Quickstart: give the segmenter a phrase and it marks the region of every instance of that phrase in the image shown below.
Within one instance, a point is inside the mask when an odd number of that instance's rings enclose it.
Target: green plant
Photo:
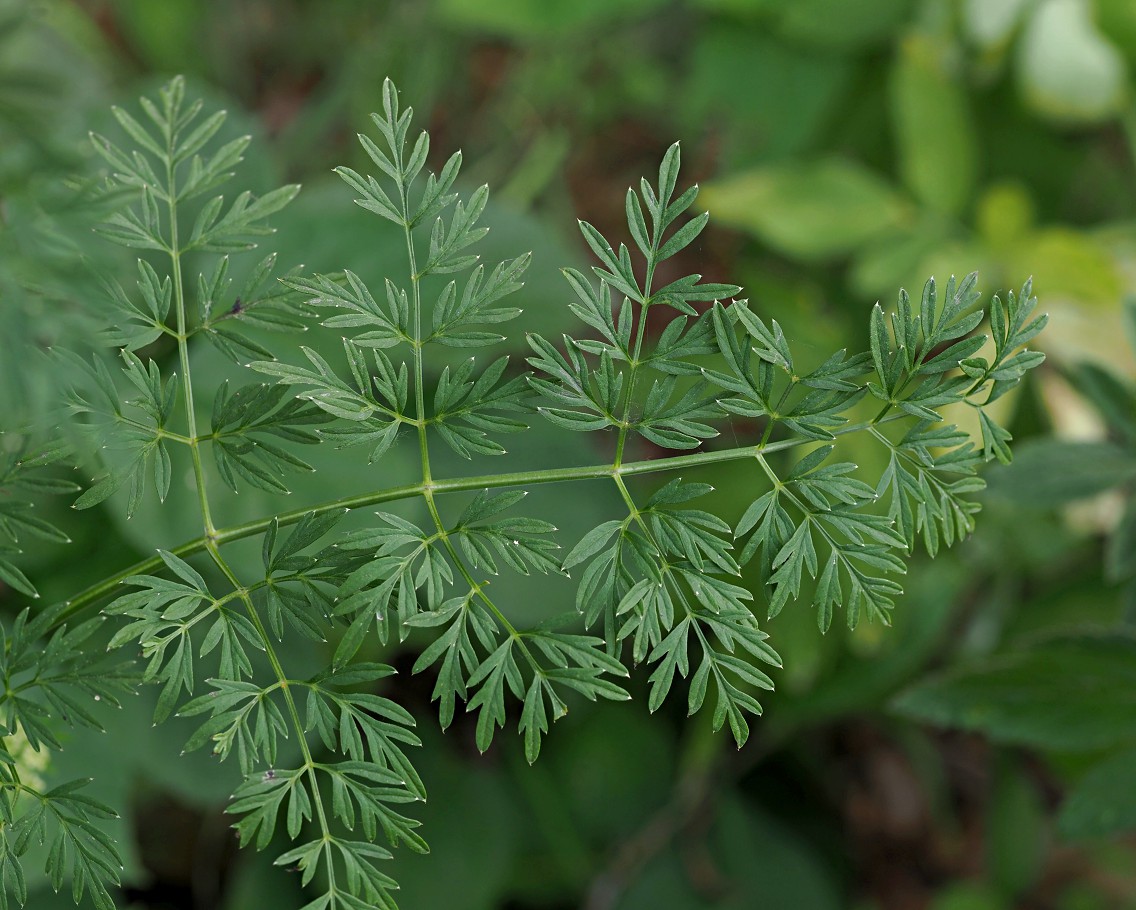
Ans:
[[[98,134],[92,143],[109,166],[108,191],[130,199],[100,229],[105,237],[142,252],[136,294],[109,280],[104,287],[118,322],[108,336],[122,363],[70,357],[84,377],[69,393],[78,449],[101,453],[104,471],[74,504],[89,509],[126,487],[128,515],[152,486],[162,501],[184,467],[191,473],[202,533],[91,586],[65,603],[22,615],[5,631],[7,751],[0,752],[3,895],[27,896],[20,858],[46,836],[51,880],[111,908],[118,856],[100,822],[114,813],[70,784],[44,790],[17,741],[54,749],[56,721],[98,726],[85,695],[108,703],[137,683],[125,669],[109,670],[91,643],[106,640],[112,658],[137,646],[146,662],[139,681],[159,686],[155,722],[177,715],[201,722],[186,747],[236,757],[243,778],[229,807],[242,843],[267,848],[282,825],[291,844],[275,861],[300,869],[314,909],[392,906],[395,883],[378,868],[393,846],[427,849],[403,806],[426,797],[407,752],[418,743],[411,715],[392,698],[391,667],[368,658],[413,634],[422,638],[414,671],[433,669],[441,726],[452,723],[459,700],[477,714],[476,746],[487,749],[516,698],[526,758],[536,760],[543,737],[573,696],[625,700],[626,659],[650,664],[650,710],[686,677],[691,714],[714,698],[713,728],[728,726],[740,748],[760,707],[754,692],[773,687],[760,665],[780,665],[751,607],[756,593],[736,580],[750,563],[770,616],[816,581],[812,598],[822,630],[840,605],[852,627],[864,616],[887,623],[909,552],[920,537],[931,554],[971,531],[983,460],[1009,460],[1008,436],[986,409],[1042,358],[1021,348],[1044,326],[1028,287],[981,307],[973,275],[940,291],[929,280],[918,303],[902,292],[890,320],[878,305],[871,313],[868,350],[802,364],[777,324],[734,296],[741,289],[688,275],[655,287],[660,265],[694,241],[708,216],[682,221],[698,190],[678,191],[679,145],[666,151],[656,184],[628,190],[625,209],[636,258],[582,221],[582,235],[599,261],[594,278],[566,269],[575,313],[591,333],[559,344],[529,335],[531,374],[498,357],[482,366],[463,352],[504,340],[491,328],[521,315],[503,299],[520,290],[528,255],[486,268],[468,251],[482,236],[486,186],[458,199],[459,152],[428,174],[429,136],[408,140],[412,115],[388,80],[375,122],[383,145],[359,136],[382,179],[338,168],[360,205],[399,227],[406,245],[407,278],[374,292],[352,272],[272,280],[272,255],[251,266],[240,293],[231,291],[230,256],[243,256],[300,188],[289,185],[264,195],[212,196],[242,157],[248,137],[213,146],[225,116],[185,102],[181,79],[141,103],[148,126],[118,108],[114,115],[135,146],[129,153]],[[218,497],[246,489],[285,494],[286,471],[307,469],[295,445],[365,446],[377,474],[405,436],[417,445],[418,478],[224,528],[215,520]],[[610,455],[603,463],[451,477],[436,473],[438,441],[464,460],[506,454],[501,437],[521,432],[532,415],[568,431],[601,432]],[[593,528],[560,557],[550,521],[510,513],[537,484],[600,481],[615,486],[626,512]],[[574,614],[524,629],[489,592],[487,578],[505,567],[522,574],[581,572]],[[688,504],[712,488],[677,477],[648,492],[636,488],[636,477],[744,460],[769,484],[735,525]],[[68,488],[19,449],[6,463],[0,532],[58,537],[52,526],[27,515],[28,499]],[[276,382],[203,388],[192,371],[191,342],[203,339]],[[338,355],[303,346],[304,364],[277,359],[255,328],[295,331],[316,323],[345,334]],[[881,476],[871,477],[833,453],[852,434],[873,439],[886,455]],[[367,524],[341,529],[344,514],[407,499],[423,505],[419,521],[385,510]],[[977,410],[980,444],[942,418],[954,405]],[[753,441],[714,449],[715,420],[730,417]],[[315,671],[285,663],[296,638],[320,657]],[[652,308],[677,310],[655,336],[647,332]],[[31,584],[4,555],[4,578],[30,594]],[[260,539],[260,562],[232,555],[248,539]],[[445,363],[430,389],[427,354]],[[993,344],[976,332],[987,319]]]

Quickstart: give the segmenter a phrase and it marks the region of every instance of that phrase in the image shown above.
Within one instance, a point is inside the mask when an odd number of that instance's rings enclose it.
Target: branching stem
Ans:
[[[215,530],[211,538],[218,546],[265,533],[275,519],[281,527],[292,526],[308,514],[320,515],[337,510],[353,510],[422,496],[428,491],[433,495],[584,480],[606,480],[616,477],[629,477],[754,458],[759,455],[790,449],[814,440],[795,437],[756,445],[624,463],[618,467],[608,464],[441,479],[379,489],[280,514],[275,518],[262,519]],[[86,588],[69,601],[65,609],[60,611],[53,628],[65,623],[117,589],[123,579],[132,575],[150,573],[163,565],[158,555],[138,562]],[[205,551],[208,538],[199,537],[173,548],[170,552],[183,558]],[[860,431],[907,415],[893,414],[883,420],[858,422],[832,431],[836,437]]]
[[[644,279],[643,298],[640,308],[635,340],[629,363],[629,372],[628,385],[622,415],[618,422],[619,429],[613,466],[618,469],[622,463],[625,445],[630,426],[630,415],[634,400],[635,389],[648,315],[651,304],[650,294],[656,266],[656,257],[661,238],[660,231],[656,230],[653,234],[650,253],[647,258],[646,274]]]
[[[194,471],[196,489],[204,530],[202,544],[244,605],[248,616],[257,632],[284,699],[304,760],[304,768],[309,779],[316,816],[322,837],[329,891],[336,894],[336,876],[329,824],[321,796],[314,762],[306,736],[306,732],[289,685],[289,681],[247,588],[236,576],[220,552],[215,526],[212,520],[200,450],[201,443],[211,437],[198,435],[188,348],[186,301],[181,264],[182,251],[179,247],[176,180],[174,158],[173,135],[171,130],[167,137],[167,178],[170,233],[169,253],[171,258],[173,291],[177,326],[177,341],[182,377],[182,386],[187,425],[187,439]]]
[[[399,180],[399,188],[412,291],[412,312],[414,337],[412,344],[416,415],[413,422],[417,429],[422,480],[418,493],[423,497],[439,538],[463,578],[512,639],[516,640],[535,671],[539,673],[539,667],[517,630],[477,583],[450,538],[449,532],[439,513],[435,500],[436,486],[432,480],[427,429],[428,421],[425,408],[423,347],[426,342],[422,329],[421,275],[418,270],[412,232],[407,188],[404,181]],[[396,164],[401,173],[403,165],[401,148],[394,148]]]
[[[169,254],[171,259],[174,301],[177,329],[177,342],[182,381],[183,400],[186,413],[187,434],[185,438],[189,446],[199,503],[203,519],[206,539],[212,539],[215,531],[209,505],[200,450],[201,439],[198,434],[188,352],[186,305],[179,242],[176,179],[174,159],[173,135],[172,130],[167,138],[166,172],[168,193],[168,209],[170,224]]]
[[[236,591],[243,602],[248,616],[260,637],[267,657],[277,680],[276,687],[282,692],[289,716],[295,730],[304,762],[304,770],[309,779],[316,816],[321,835],[328,879],[328,890],[334,894],[336,890],[336,876],[329,823],[320,790],[316,766],[306,734],[291,688],[291,682],[282,665],[247,588],[240,581],[220,553],[217,543],[211,540],[206,547],[212,560]]]

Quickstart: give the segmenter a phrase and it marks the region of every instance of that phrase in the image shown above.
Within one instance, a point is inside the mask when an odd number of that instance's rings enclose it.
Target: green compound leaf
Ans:
[[[103,234],[147,253],[134,286],[102,282],[113,324],[100,340],[121,349],[116,358],[68,358],[78,373],[68,404],[97,480],[74,504],[91,508],[126,488],[130,514],[152,484],[161,500],[186,477],[195,490],[202,536],[169,548],[32,621],[23,613],[6,636],[6,720],[32,743],[58,748],[57,717],[97,726],[89,695],[111,700],[135,680],[87,660],[84,645],[98,624],[63,625],[63,619],[112,592],[110,647],[142,651],[142,680],[160,686],[156,716],[197,718],[186,748],[236,756],[244,779],[229,806],[241,844],[261,849],[287,839],[275,863],[298,870],[312,910],[394,908],[395,882],[379,868],[397,849],[426,850],[407,807],[426,796],[410,757],[419,740],[389,667],[372,659],[379,646],[415,649],[414,673],[430,671],[443,729],[464,703],[482,751],[514,720],[529,762],[574,698],[625,700],[629,664],[646,663],[651,711],[683,684],[689,712],[704,710],[742,746],[780,659],[757,620],[810,596],[823,630],[841,608],[848,623],[888,619],[916,541],[933,555],[972,530],[983,461],[1009,459],[1009,435],[987,408],[1042,361],[1024,346],[1044,327],[1029,286],[982,306],[973,275],[870,313],[865,350],[814,354],[737,288],[679,267],[697,257],[708,215],[691,212],[699,188],[680,189],[680,146],[665,150],[657,177],[626,192],[624,243],[581,221],[580,230],[597,263],[591,271],[566,269],[565,307],[581,321],[581,337],[528,335],[527,367],[486,348],[504,339],[531,255],[482,264],[477,256],[490,191],[459,187],[460,152],[431,173],[432,147],[388,79],[370,134],[358,137],[373,174],[337,168],[358,204],[403,234],[405,269],[366,282],[348,261],[330,274],[275,276],[275,256],[250,257],[239,289],[230,278],[230,261],[272,231],[268,221],[299,189],[218,195],[247,148],[247,137],[219,144],[223,115],[188,102],[177,79],[135,113],[117,112],[125,147],[93,135],[116,204]],[[739,189],[770,204],[746,209],[753,230],[776,246],[816,258],[848,251],[827,235],[854,210],[869,211],[861,240],[895,225],[903,207],[851,165],[831,162],[755,173]],[[377,488],[220,528],[219,485],[268,497],[287,493],[288,473],[312,470],[301,446],[365,446]],[[438,444],[463,459],[506,454],[506,438],[526,430],[533,410],[555,428],[594,433],[602,463],[449,477]],[[63,534],[29,509],[36,492],[68,492],[68,484],[2,463],[0,495],[0,581],[33,593],[13,559],[27,537],[61,542]],[[552,523],[518,509],[532,484],[578,481],[614,486],[623,507],[561,550]],[[494,580],[506,572],[574,574],[577,613],[526,629]],[[638,475],[729,461],[749,465],[757,490],[734,528],[704,503],[712,488],[676,477],[644,491]],[[64,808],[62,851],[89,847],[49,869],[100,901],[117,879],[103,841],[88,845],[80,809]],[[41,823],[1,799],[0,878],[16,898],[27,893],[14,833]],[[190,353],[203,342],[270,381],[206,386]],[[1088,371],[1082,382],[1110,413],[1125,413],[1126,391]],[[334,333],[284,355],[269,333],[319,327]],[[942,419],[948,408],[965,404],[979,410],[977,441]],[[408,479],[383,458],[411,436],[420,472]],[[787,215],[789,197],[814,200],[826,188],[840,191],[804,219]],[[845,436],[876,449],[874,474],[852,463]],[[229,555],[236,541],[260,537],[261,566]],[[77,800],[93,818],[103,811],[66,790],[43,795],[43,806]],[[290,667],[297,653],[325,656],[322,672]],[[1016,710],[1020,736],[1037,735],[1044,723]],[[1082,717],[1081,739],[1107,743]],[[347,510],[383,509],[338,526]],[[209,427],[199,425],[201,403],[213,400]],[[1082,644],[1111,667],[1108,647]]]

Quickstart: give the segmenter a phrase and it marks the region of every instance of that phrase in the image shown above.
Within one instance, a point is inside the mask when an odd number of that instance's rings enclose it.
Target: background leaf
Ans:
[[[809,261],[846,254],[877,235],[903,225],[907,209],[899,196],[872,172],[851,161],[834,158],[811,163],[772,167],[740,173],[703,187],[702,200],[718,223],[745,229],[775,249]]]
[[[1020,651],[999,655],[970,668],[961,668],[922,683],[899,696],[894,707],[904,715],[947,726],[982,731],[995,740],[1062,750],[1092,750],[1130,741],[1136,736],[1136,708],[1130,704],[1126,693],[1135,667],[1136,639],[1123,633],[1103,633],[1059,636]],[[1079,680],[1075,689],[1066,683],[1069,676]]]

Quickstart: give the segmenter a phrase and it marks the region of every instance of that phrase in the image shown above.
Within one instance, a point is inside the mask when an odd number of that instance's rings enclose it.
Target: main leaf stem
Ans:
[[[504,614],[484,592],[481,585],[477,583],[450,538],[449,532],[439,513],[435,500],[436,486],[432,479],[428,440],[424,390],[424,371],[422,317],[421,275],[418,270],[412,231],[407,186],[400,179],[399,188],[412,291],[413,344],[413,357],[417,435],[418,439],[422,480],[417,491],[423,497],[439,538],[465,581],[511,637],[519,642],[522,650],[536,671],[540,670],[516,629]],[[394,150],[398,170],[403,168],[401,149]]]
[[[624,451],[629,430],[629,422],[634,399],[636,383],[640,364],[639,359],[642,349],[651,301],[650,293],[655,271],[657,250],[661,239],[661,232],[656,230],[653,237],[644,280],[643,297],[640,308],[639,317],[633,349],[630,353],[628,387],[618,430],[614,466],[618,469],[622,463]]]
[[[289,717],[295,730],[304,762],[304,769],[308,777],[316,813],[316,820],[321,832],[330,892],[336,893],[336,874],[330,836],[330,827],[320,789],[316,766],[301,718],[291,689],[290,680],[283,667],[247,588],[242,584],[221,554],[216,541],[210,540],[207,547],[211,559],[232,586],[244,604],[246,612],[259,636],[285,702]]]
[[[197,429],[194,400],[189,363],[186,306],[178,228],[177,193],[172,134],[168,142],[167,166],[166,170],[170,227],[169,253],[171,258],[174,300],[176,314],[178,355],[182,377],[182,387],[187,429],[186,440],[190,451],[199,503],[204,525],[206,540],[212,539],[215,532],[206,491],[206,484],[200,450],[201,441]]]
[[[370,491],[214,531],[212,539],[219,545],[263,534],[275,519],[282,527],[295,524],[308,514],[320,515],[337,510],[351,511],[376,505],[422,496],[428,488],[433,496],[478,490],[588,480],[610,480],[616,476],[629,477],[748,459],[784,450],[815,441],[810,439],[793,438],[756,445],[625,463],[617,467],[607,464],[572,467],[526,472],[503,473],[448,479],[432,479],[428,485],[422,482]],[[117,589],[122,580],[132,575],[150,573],[162,565],[160,557],[154,556],[138,562],[86,588],[69,601],[54,622],[53,628],[58,627]],[[202,552],[207,548],[208,538],[201,537],[186,542],[172,549],[173,554],[183,558]],[[881,421],[864,421],[833,430],[835,437],[857,432],[907,415],[899,414]]]
[[[186,411],[187,435],[204,532],[201,542],[213,562],[226,578],[243,603],[249,618],[257,632],[281,691],[302,752],[316,810],[316,819],[321,830],[330,892],[336,894],[336,875],[329,834],[330,829],[306,732],[289,685],[289,681],[247,588],[242,584],[221,554],[210,510],[200,450],[201,443],[210,437],[201,437],[197,431],[192,379],[189,362],[186,305],[177,219],[177,194],[172,130],[167,134],[167,167],[168,207],[170,222],[170,252],[177,328],[177,341],[182,378],[183,400]]]

